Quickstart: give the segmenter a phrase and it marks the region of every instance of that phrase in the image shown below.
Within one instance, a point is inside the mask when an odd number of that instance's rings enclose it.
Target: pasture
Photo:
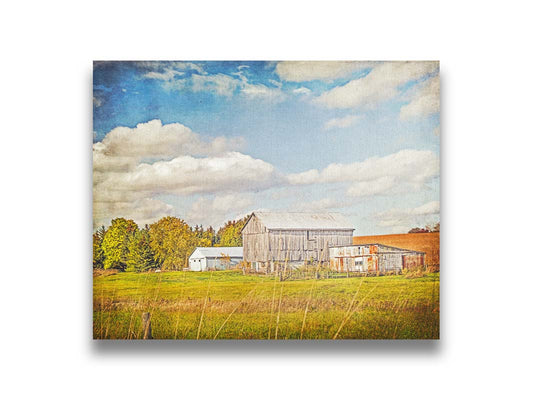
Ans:
[[[95,276],[93,280],[93,338],[98,339],[142,339],[141,314],[149,311],[152,316],[152,332],[154,339],[364,339],[439,339],[439,272],[411,279],[402,275],[335,279],[280,281],[275,276],[245,275],[237,271],[209,272],[119,273],[111,275]]]

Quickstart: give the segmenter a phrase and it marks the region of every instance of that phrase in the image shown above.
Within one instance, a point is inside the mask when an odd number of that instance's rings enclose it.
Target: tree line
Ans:
[[[191,227],[184,220],[174,217],[167,216],[154,223],[140,228],[132,219],[119,218],[113,219],[109,227],[102,226],[93,233],[93,269],[115,269],[123,271],[133,271],[140,272],[152,269],[173,270],[182,270],[187,264],[188,258],[196,247],[211,247],[242,246],[242,238],[241,231],[249,216],[235,221],[228,221],[216,232],[211,226],[206,229],[198,225]]]
[[[423,233],[440,232],[440,222],[439,222],[432,226],[428,225],[427,224],[425,228],[416,227],[409,230],[408,233]]]

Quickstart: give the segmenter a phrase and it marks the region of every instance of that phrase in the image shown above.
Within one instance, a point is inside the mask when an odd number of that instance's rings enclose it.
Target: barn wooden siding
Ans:
[[[427,254],[426,255],[425,263],[431,266],[436,266],[440,265],[440,232],[432,232],[430,233],[394,234],[388,235],[359,236],[353,237],[353,244],[358,245],[372,243],[379,243],[388,246],[413,250]]]
[[[386,272],[397,271],[425,265],[425,254],[420,252],[376,244],[370,244],[368,245],[355,245],[336,247],[330,247],[329,251],[330,263],[330,267],[335,270],[341,272],[351,271],[358,272]]]
[[[306,261],[314,260],[329,261],[329,254],[328,247],[351,245],[353,229],[268,229],[254,214],[242,231],[243,237],[243,256],[245,261],[258,264],[256,268],[274,269],[273,263],[281,263],[286,261],[292,264],[300,264]]]

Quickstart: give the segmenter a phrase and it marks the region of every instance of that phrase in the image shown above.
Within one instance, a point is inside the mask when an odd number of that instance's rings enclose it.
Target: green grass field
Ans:
[[[404,276],[361,277],[340,279],[280,281],[271,276],[247,275],[234,271],[210,272],[118,273],[113,275],[93,277],[93,334],[95,339],[142,339],[141,313],[150,312],[152,316],[152,332],[154,339],[418,339],[439,339],[439,274],[435,273],[419,278],[408,279]]]

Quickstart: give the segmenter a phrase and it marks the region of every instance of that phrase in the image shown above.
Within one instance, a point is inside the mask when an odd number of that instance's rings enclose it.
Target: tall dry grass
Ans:
[[[205,313],[205,309],[206,307],[210,289],[213,272],[214,271],[212,271],[209,278],[208,285],[201,314],[200,319],[198,326],[197,334],[196,339],[198,340],[199,338],[202,325],[203,319]]]
[[[327,280],[316,279],[300,281],[280,280],[271,276],[243,276],[240,271],[233,273],[163,273],[159,275],[126,273],[95,280],[94,323],[94,337],[101,339],[142,339],[141,315],[148,310],[152,315],[152,331],[155,338],[180,339],[219,339],[240,338],[271,339],[410,338],[437,338],[439,330],[438,311],[439,295],[438,274],[417,278],[407,279],[401,276],[350,278]]]

